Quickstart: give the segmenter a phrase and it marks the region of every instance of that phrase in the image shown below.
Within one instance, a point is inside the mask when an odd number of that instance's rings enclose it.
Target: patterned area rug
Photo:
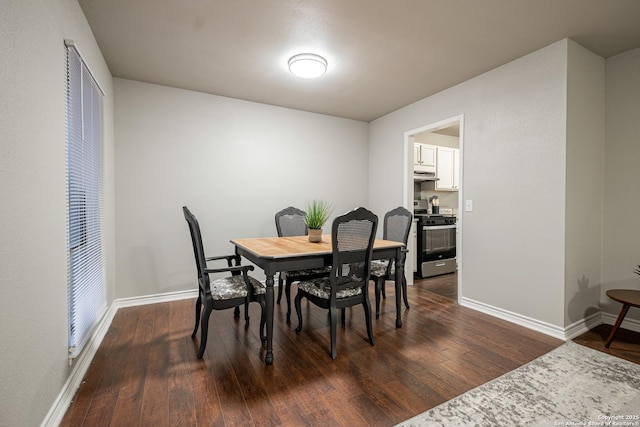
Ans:
[[[640,365],[573,343],[569,342],[521,367],[400,424],[405,427],[414,426],[640,426]]]

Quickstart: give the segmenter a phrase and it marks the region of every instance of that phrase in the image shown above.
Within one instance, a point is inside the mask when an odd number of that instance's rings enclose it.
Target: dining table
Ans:
[[[274,282],[274,275],[281,272],[319,268],[332,265],[332,235],[323,235],[321,242],[309,242],[308,236],[243,238],[232,239],[231,243],[235,246],[235,253],[243,257],[263,270],[266,277],[265,313],[267,342],[266,347],[265,362],[268,366],[273,363]],[[402,285],[404,274],[404,264],[406,253],[405,245],[401,242],[379,239],[375,239],[372,254],[372,259],[388,259],[395,260],[395,274],[396,328],[402,327],[401,310]]]

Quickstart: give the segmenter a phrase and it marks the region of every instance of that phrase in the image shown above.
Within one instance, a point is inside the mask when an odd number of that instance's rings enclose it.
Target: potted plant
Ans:
[[[309,234],[309,241],[317,243],[322,241],[322,228],[332,213],[333,211],[333,206],[327,202],[319,200],[315,200],[306,205],[305,212],[306,210],[305,222],[308,228]]]

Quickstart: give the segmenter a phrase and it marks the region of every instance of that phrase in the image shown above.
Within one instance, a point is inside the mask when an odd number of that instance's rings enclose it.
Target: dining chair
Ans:
[[[383,222],[383,239],[404,243],[406,247],[411,227],[413,216],[411,212],[403,207],[398,207],[386,213]],[[385,284],[387,280],[395,280],[395,260],[386,259],[388,260],[373,260],[371,264],[371,278],[375,283],[375,293],[376,319],[380,317],[380,304],[381,296],[386,299]],[[408,310],[407,286],[406,275],[403,275],[401,287],[405,306]]]
[[[197,357],[202,359],[207,343],[209,320],[212,310],[222,310],[236,307],[235,317],[239,315],[238,307],[245,304],[245,321],[249,322],[248,307],[249,302],[259,302],[261,309],[260,330],[259,334],[262,344],[266,342],[264,309],[265,305],[265,285],[247,274],[255,268],[250,265],[240,266],[240,255],[228,255],[205,257],[205,253],[198,221],[188,208],[184,205],[183,212],[189,227],[195,258],[198,282],[198,296],[195,306],[195,326],[191,338],[195,338],[199,326],[201,323],[201,333],[200,344]],[[227,267],[219,268],[209,268],[207,263],[226,260]],[[210,274],[231,273],[226,277],[210,279]]]
[[[299,281],[297,294],[295,298],[295,306],[298,319],[297,335],[301,332],[303,325],[301,309],[301,299],[306,298],[316,306],[329,310],[331,342],[331,356],[334,360],[337,355],[336,343],[337,315],[338,308],[342,311],[342,324],[345,325],[344,308],[359,304],[363,306],[368,337],[371,345],[375,345],[372,331],[371,308],[368,293],[372,252],[377,228],[378,219],[376,215],[364,208],[358,208],[336,218],[332,225],[332,264],[329,276]]]
[[[275,214],[275,220],[278,237],[287,237],[308,235],[308,228],[305,222],[306,213],[303,210],[290,206]],[[323,268],[300,270],[284,272],[280,273],[278,281],[279,282],[278,291],[277,303],[280,304],[284,286],[286,296],[287,306],[286,321],[290,322],[291,306],[290,291],[292,283],[297,281],[321,276],[328,275],[330,271],[330,267]]]

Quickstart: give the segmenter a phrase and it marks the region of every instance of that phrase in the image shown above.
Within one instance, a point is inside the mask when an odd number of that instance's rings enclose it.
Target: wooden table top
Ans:
[[[630,305],[636,307],[640,307],[640,290],[622,289],[613,289],[606,291],[607,296],[612,299],[621,303]]]
[[[320,255],[330,254],[332,251],[331,235],[322,235],[322,242],[316,243],[312,243],[308,241],[308,236],[282,237],[248,238],[232,239],[231,243],[248,251],[261,258],[285,258],[293,256]],[[374,245],[374,249],[380,249],[397,248],[405,245],[400,242],[390,241],[381,239],[375,239]]]

